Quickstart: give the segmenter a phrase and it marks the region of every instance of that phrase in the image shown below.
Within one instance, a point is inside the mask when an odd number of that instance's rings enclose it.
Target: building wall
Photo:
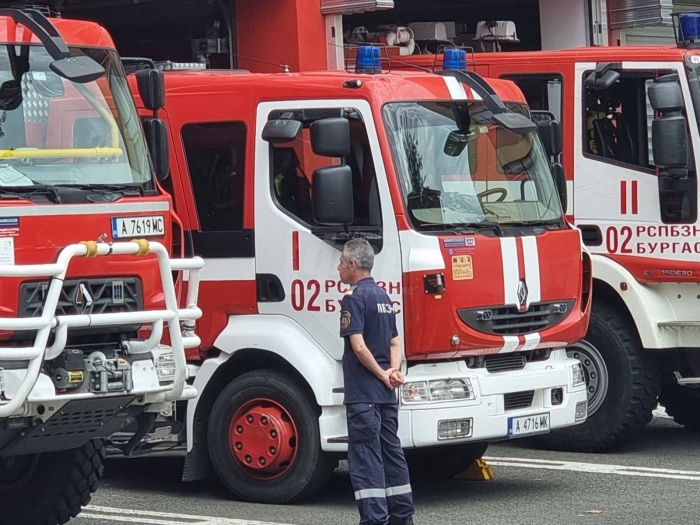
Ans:
[[[588,45],[588,21],[587,2],[580,0],[540,0],[539,4],[540,14],[541,37],[542,49],[551,50],[584,46]]]

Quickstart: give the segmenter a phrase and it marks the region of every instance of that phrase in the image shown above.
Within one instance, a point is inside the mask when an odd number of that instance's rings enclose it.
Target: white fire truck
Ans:
[[[159,191],[147,153],[146,143],[122,65],[109,35],[94,23],[49,19],[36,10],[0,9],[0,274],[0,521],[5,525],[52,525],[66,523],[88,503],[102,474],[104,451],[101,440],[124,428],[135,428],[134,439],[123,447],[128,454],[138,448],[141,432],[149,430],[153,417],[179,399],[193,398],[197,391],[186,382],[185,348],[200,345],[192,329],[201,312],[196,306],[201,259],[173,259],[169,256],[175,221],[170,197]],[[179,308],[182,292],[176,289],[172,272],[189,271],[189,285],[185,308]],[[139,76],[145,93],[161,93],[162,78],[149,72]],[[149,143],[154,151],[167,152],[167,144],[151,132]],[[157,129],[158,121],[149,121],[151,131]],[[166,330],[168,343],[160,343]]]
[[[358,50],[357,71],[290,74],[254,74],[238,71],[166,71],[167,106],[157,114],[166,121],[173,148],[168,186],[184,225],[185,249],[206,259],[201,281],[203,319],[197,324],[203,346],[187,354],[199,397],[175,415],[186,424],[185,480],[196,480],[215,472],[236,497],[251,501],[283,503],[307,496],[322,486],[347,448],[338,306],[345,290],[336,272],[343,242],[358,235],[368,240],[376,250],[374,276],[392,298],[405,348],[405,383],[399,392],[399,432],[415,475],[445,476],[461,472],[484,452],[487,442],[537,434],[582,422],[586,416],[585,382],[581,363],[566,356],[564,347],[581,339],[587,327],[590,301],[590,258],[581,245],[580,233],[566,222],[559,202],[566,192],[560,171],[553,177],[548,155],[556,154],[556,141],[549,137],[546,151],[515,84],[450,70],[438,73],[381,73],[373,48]],[[176,420],[157,421],[161,434],[179,428]],[[152,108],[143,102],[141,116],[150,116]]]

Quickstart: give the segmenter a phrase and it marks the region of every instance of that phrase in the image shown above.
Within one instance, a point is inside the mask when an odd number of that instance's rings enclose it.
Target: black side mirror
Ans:
[[[555,159],[559,157],[563,150],[563,143],[561,126],[558,120],[551,120],[539,121],[536,122],[538,131],[543,143],[546,152],[548,156]]]
[[[320,168],[314,171],[312,180],[313,210],[315,221],[320,224],[332,226],[347,226],[353,222],[353,203],[352,172],[350,166],[343,165]]]
[[[166,180],[170,174],[169,157],[169,150],[167,126],[164,120],[157,118],[144,118],[143,124],[146,140],[152,160],[156,177],[160,181]]]
[[[271,144],[280,144],[290,142],[296,139],[303,127],[302,123],[299,121],[291,119],[275,119],[266,122],[262,133],[262,139]]]
[[[344,157],[350,154],[351,150],[350,127],[348,119],[344,118],[325,118],[313,122],[310,126],[310,134],[312,150],[317,155],[332,157]]]
[[[597,90],[605,90],[612,86],[621,76],[620,70],[622,67],[622,63],[603,63],[597,65],[596,70],[587,76],[584,82],[587,87]]]
[[[155,69],[143,69],[135,72],[139,94],[146,109],[155,111],[165,106],[165,87],[164,74],[161,70]]]
[[[684,106],[681,88],[675,75],[667,75],[654,82],[648,89],[651,106],[661,114],[652,121],[652,145],[655,164],[663,168],[684,168],[688,165],[689,142],[686,118],[682,112]]]
[[[556,162],[552,164],[551,168],[552,170],[552,176],[557,189],[561,204],[563,213],[566,213],[568,204],[568,197],[566,180],[564,168],[561,163]]]
[[[94,81],[101,77],[105,74],[105,70],[101,65],[91,58],[87,56],[78,56],[76,57],[69,57],[54,61],[49,64],[49,68],[56,74],[73,82],[82,84]]]

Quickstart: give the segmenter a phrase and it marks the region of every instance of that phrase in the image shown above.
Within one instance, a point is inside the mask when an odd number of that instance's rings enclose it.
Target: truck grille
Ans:
[[[458,314],[461,320],[471,328],[484,333],[500,335],[522,335],[541,331],[557,325],[567,317],[575,305],[575,300],[557,301],[530,304],[530,308],[526,311],[522,312],[515,307],[484,307],[458,310]]]
[[[115,313],[139,311],[143,308],[143,302],[141,284],[139,278],[112,278],[108,279],[91,279],[69,280],[65,281],[58,301],[56,315],[69,315]],[[38,317],[42,315],[44,303],[49,285],[47,280],[42,282],[28,282],[21,285],[20,292],[19,317]]]
[[[514,355],[502,355],[484,358],[484,364],[488,372],[492,373],[519,370],[523,369],[527,362],[527,358],[523,355]]]
[[[525,391],[521,392],[509,393],[504,395],[504,406],[505,410],[512,410],[526,408],[531,407],[534,396],[534,391],[530,391]]]

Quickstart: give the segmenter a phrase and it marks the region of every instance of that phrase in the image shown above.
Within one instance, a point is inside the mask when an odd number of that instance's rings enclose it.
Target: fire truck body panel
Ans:
[[[244,437],[234,444],[236,428],[213,422],[211,418],[258,414],[287,409],[263,381],[247,387],[256,398],[222,412],[231,397],[242,396],[236,385],[273,371],[280,382],[298,386],[313,403],[314,434],[323,452],[344,453],[347,445],[341,360],[344,345],[338,335],[341,298],[348,287],[339,282],[336,269],[342,243],[342,230],[325,232],[311,217],[311,200],[286,201],[283,189],[289,174],[299,184],[310,184],[312,171],[340,162],[312,152],[309,124],[339,114],[350,115],[351,165],[375,184],[358,184],[355,231],[361,231],[377,246],[373,274],[393,300],[407,359],[403,366],[407,383],[426,385],[455,381],[471,390],[468,399],[417,402],[401,399],[400,430],[403,446],[414,448],[516,437],[520,431],[508,427],[521,417],[538,421],[529,431],[539,432],[542,415],[553,428],[580,423],[586,395],[576,369],[560,348],[582,337],[587,322],[589,281],[584,277],[588,262],[581,249],[579,232],[565,225],[534,230],[524,223],[501,237],[487,230],[417,231],[405,202],[404,188],[392,151],[397,130],[386,123],[407,103],[418,113],[425,110],[413,101],[470,102],[476,112],[483,96],[453,78],[413,73],[366,76],[342,72],[274,75],[207,71],[191,72],[166,71],[167,106],[160,114],[167,122],[173,148],[170,186],[184,226],[188,249],[208,260],[201,274],[204,318],[197,325],[203,341],[199,354],[189,353],[196,387],[203,395],[188,403],[186,481],[205,476],[209,461],[235,495],[256,501],[288,501],[274,491],[254,490],[222,472],[239,469],[277,488],[277,480],[261,465],[250,471],[236,449],[249,450]],[[473,327],[477,310],[501,306],[523,312],[542,303],[544,324],[520,330],[485,333]],[[268,122],[289,115],[306,120],[296,139],[275,145],[263,139]],[[497,131],[483,124],[473,163],[495,177]],[[494,81],[493,88],[511,104],[522,104],[522,94],[509,81]],[[511,358],[523,365],[506,365],[496,373],[485,368],[484,358]],[[464,191],[465,179],[448,170],[443,182],[455,192]],[[461,427],[462,437],[437,438],[447,422]],[[295,499],[306,487],[298,482],[289,492]],[[528,186],[519,178],[499,177],[506,183]],[[512,403],[518,394],[532,395],[525,404]],[[217,170],[223,173],[223,185],[210,182]],[[492,203],[504,215],[508,204]],[[297,426],[297,441],[309,445]],[[229,214],[234,206],[240,210],[234,220]],[[524,146],[514,139],[512,150]],[[553,274],[568,275],[557,282]],[[560,307],[562,315],[549,314]]]

